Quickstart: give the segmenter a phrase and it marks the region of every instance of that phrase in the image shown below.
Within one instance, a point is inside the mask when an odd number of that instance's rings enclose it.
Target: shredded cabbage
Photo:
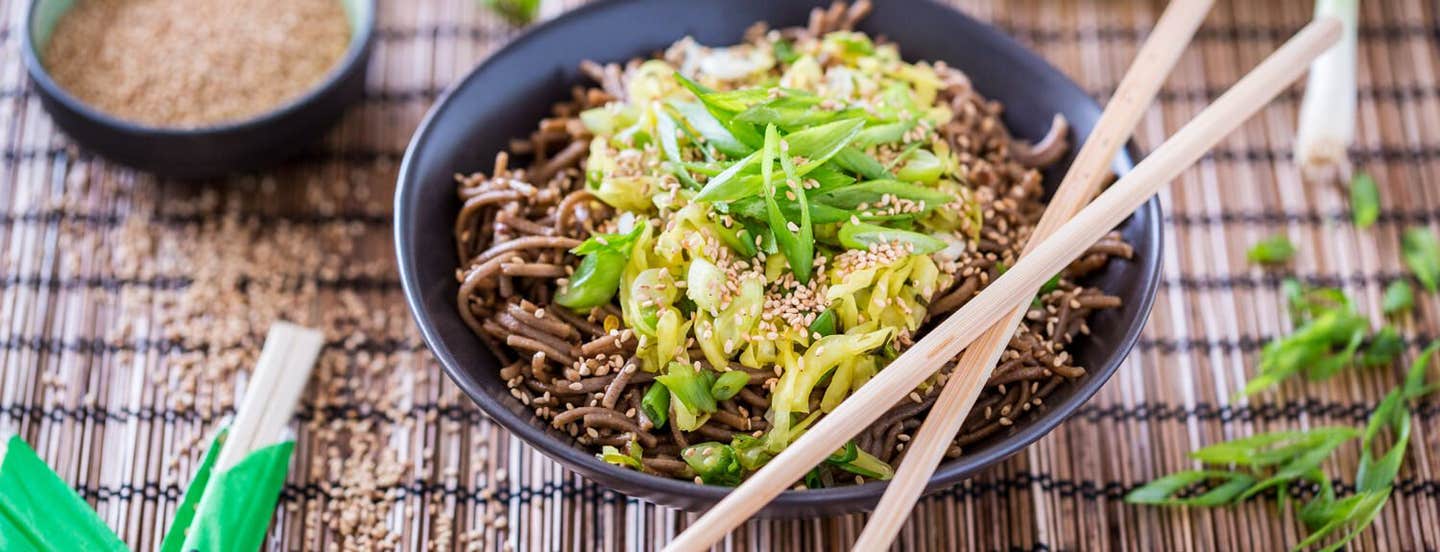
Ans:
[[[688,38],[674,45],[663,60],[649,60],[623,74],[626,99],[582,112],[579,118],[593,135],[586,167],[588,190],[618,212],[645,224],[623,269],[618,294],[623,323],[638,335],[637,359],[669,392],[669,421],[685,432],[701,427],[716,408],[711,383],[734,365],[776,372],[769,385],[769,428],[763,436],[740,435],[728,445],[740,469],[755,470],[872,378],[923,324],[927,303],[956,279],[947,269],[978,239],[984,213],[954,151],[936,129],[952,118],[951,108],[937,99],[945,84],[931,65],[905,63],[893,45],[877,45],[862,33],[844,31],[794,42],[769,37],[731,48],[708,48]],[[862,450],[842,468],[871,478],[888,478],[889,467]],[[617,450],[608,459],[628,466],[629,455]]]

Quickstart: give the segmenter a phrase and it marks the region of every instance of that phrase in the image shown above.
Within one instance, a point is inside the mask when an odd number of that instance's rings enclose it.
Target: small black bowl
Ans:
[[[207,178],[255,168],[281,160],[320,138],[341,116],[346,108],[363,95],[375,24],[376,0],[342,0],[351,25],[351,41],[344,56],[321,82],[303,95],[256,117],[230,123],[194,128],[169,128],[150,126],[117,118],[89,106],[59,86],[49,75],[39,55],[57,21],[74,2],[63,0],[32,0],[25,18],[23,54],[31,81],[35,84],[43,106],[63,131],[80,145],[114,161],[159,175],[180,178]]]
[[[453,174],[491,170],[494,157],[512,137],[524,136],[582,79],[576,67],[583,58],[607,61],[647,55],[688,34],[705,44],[735,44],[748,24],[763,20],[776,26],[803,25],[812,6],[822,2],[619,0],[586,6],[532,30],[492,56],[453,86],[431,111],[410,144],[402,164],[396,196],[395,237],[401,278],[409,306],[426,341],[450,376],[493,420],[564,465],[620,492],[688,510],[707,509],[729,490],[649,475],[605,464],[539,419],[509,394],[495,358],[460,319],[456,305],[455,256],[451,230],[460,204],[454,191]],[[994,29],[930,0],[885,0],[862,24],[860,30],[898,40],[902,55],[911,60],[942,60],[966,72],[981,93],[1006,104],[1005,122],[1020,138],[1037,139],[1047,131],[1053,113],[1064,113],[1080,140],[1090,132],[1101,111],[1094,101],[1064,75]],[[1155,294],[1160,268],[1161,208],[1153,199],[1119,228],[1137,251],[1133,261],[1116,260],[1084,282],[1124,298],[1124,308],[1098,313],[1091,320],[1092,335],[1071,350],[1090,373],[1052,394],[1045,409],[1007,432],[967,448],[964,456],[941,465],[927,487],[931,491],[956,484],[968,475],[1000,461],[1043,436],[1095,394],[1122,362],[1141,333]],[[863,485],[804,491],[785,491],[761,512],[769,516],[815,516],[873,508],[886,483],[872,482]],[[1132,152],[1117,158],[1114,169],[1124,174],[1132,165]],[[1068,160],[1046,174],[1052,192]]]

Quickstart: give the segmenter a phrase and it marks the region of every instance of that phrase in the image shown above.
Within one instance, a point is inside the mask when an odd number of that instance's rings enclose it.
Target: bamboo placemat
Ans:
[[[0,342],[0,432],[17,431],[137,550],[155,550],[211,428],[233,407],[268,323],[278,317],[325,328],[329,342],[299,418],[297,460],[269,541],[272,549],[536,550],[652,548],[684,525],[687,515],[614,494],[569,473],[486,420],[442,375],[422,345],[403,305],[392,263],[389,217],[395,171],[408,137],[439,91],[515,34],[469,0],[384,1],[368,96],[320,146],[284,167],[211,186],[159,181],[78,152],[42,111],[19,61],[24,0],[0,0]],[[1437,229],[1440,202],[1440,6],[1424,0],[1362,1],[1358,160],[1380,183],[1384,211],[1371,231],[1353,228],[1340,190],[1301,185],[1289,157],[1299,94],[1284,96],[1166,191],[1164,281],[1145,335],[1125,366],[1076,417],[1024,452],[975,478],[921,502],[897,544],[903,549],[1280,550],[1304,536],[1289,506],[1260,500],[1229,509],[1191,510],[1128,507],[1120,499],[1129,487],[1189,465],[1184,453],[1218,440],[1285,427],[1359,423],[1400,376],[1398,368],[1348,373],[1324,383],[1291,383],[1247,402],[1233,402],[1265,341],[1287,328],[1278,276],[1248,265],[1243,254],[1252,242],[1281,231],[1301,246],[1292,272],[1309,281],[1343,286],[1377,320],[1381,289],[1402,274],[1397,236],[1410,225]],[[1101,98],[1107,97],[1161,8],[1159,2],[973,0],[960,8],[1007,30]],[[1138,132],[1141,147],[1153,147],[1310,18],[1310,1],[1231,1],[1218,4]],[[1367,550],[1436,550],[1440,542],[1440,411],[1433,399],[1416,411],[1413,440],[1392,502],[1355,546]],[[858,515],[824,520],[750,522],[726,547],[834,549],[853,541],[864,519]],[[1413,352],[1437,333],[1440,301],[1422,293],[1414,319],[1405,325]],[[1358,447],[1344,447],[1329,473],[1353,474]]]

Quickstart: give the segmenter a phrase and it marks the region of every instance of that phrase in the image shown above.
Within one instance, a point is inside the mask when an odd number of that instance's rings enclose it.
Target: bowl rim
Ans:
[[[302,111],[337,86],[357,63],[368,63],[367,48],[376,34],[378,0],[360,0],[366,8],[360,19],[360,27],[351,29],[351,36],[345,52],[320,81],[308,88],[301,94],[267,110],[246,118],[202,126],[188,127],[171,127],[157,126],[122,118],[97,109],[75,96],[53,79],[40,57],[33,30],[39,4],[48,0],[30,0],[23,18],[22,56],[31,81],[67,109],[94,123],[129,134],[181,138],[205,136],[258,129],[286,119]]]
[[[465,371],[446,344],[421,294],[426,283],[418,280],[417,254],[407,246],[406,229],[414,224],[410,213],[417,199],[413,190],[424,184],[416,180],[416,156],[430,141],[432,128],[455,106],[450,100],[514,47],[542,39],[554,28],[597,11],[644,0],[597,0],[526,29],[446,87],[429,109],[408,144],[397,174],[393,210],[397,266],[406,303],[429,349],[449,377],[492,420],[550,458],[602,484],[608,479],[624,481],[645,489],[647,495],[689,496],[712,504],[725,497],[733,488],[699,484],[621,468],[599,460],[595,455],[553,437],[520,414],[490,399],[477,380]],[[1159,196],[1152,196],[1136,213],[1145,213],[1143,233],[1152,237],[1146,250],[1135,252],[1141,259],[1141,300],[1134,321],[1121,336],[1103,367],[1095,367],[1085,381],[1073,384],[1076,390],[1066,400],[1047,404],[1048,410],[996,441],[996,445],[982,452],[942,462],[927,481],[925,493],[954,485],[1030,446],[1072,415],[1098,392],[1129,356],[1148,322],[1160,282],[1164,236]],[[920,0],[946,8],[957,17],[971,20],[983,35],[982,40],[996,42],[1001,49],[1017,51],[1021,70],[1047,76],[1054,84],[1084,96],[1099,111],[1100,105],[1066,74],[989,23],[983,22],[937,0]],[[889,482],[872,481],[857,485],[799,491],[787,488],[774,498],[766,509],[806,508],[825,503],[853,504],[877,501]],[[1133,170],[1140,150],[1129,141],[1111,164],[1119,177]],[[846,506],[847,512],[865,509]]]

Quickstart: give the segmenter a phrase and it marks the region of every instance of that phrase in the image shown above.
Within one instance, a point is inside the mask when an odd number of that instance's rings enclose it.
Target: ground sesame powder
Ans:
[[[90,106],[120,118],[162,127],[194,127],[234,121],[256,116],[295,98],[317,85],[344,54],[352,33],[340,0],[82,0],[60,19],[42,53],[46,69],[60,86]]]

